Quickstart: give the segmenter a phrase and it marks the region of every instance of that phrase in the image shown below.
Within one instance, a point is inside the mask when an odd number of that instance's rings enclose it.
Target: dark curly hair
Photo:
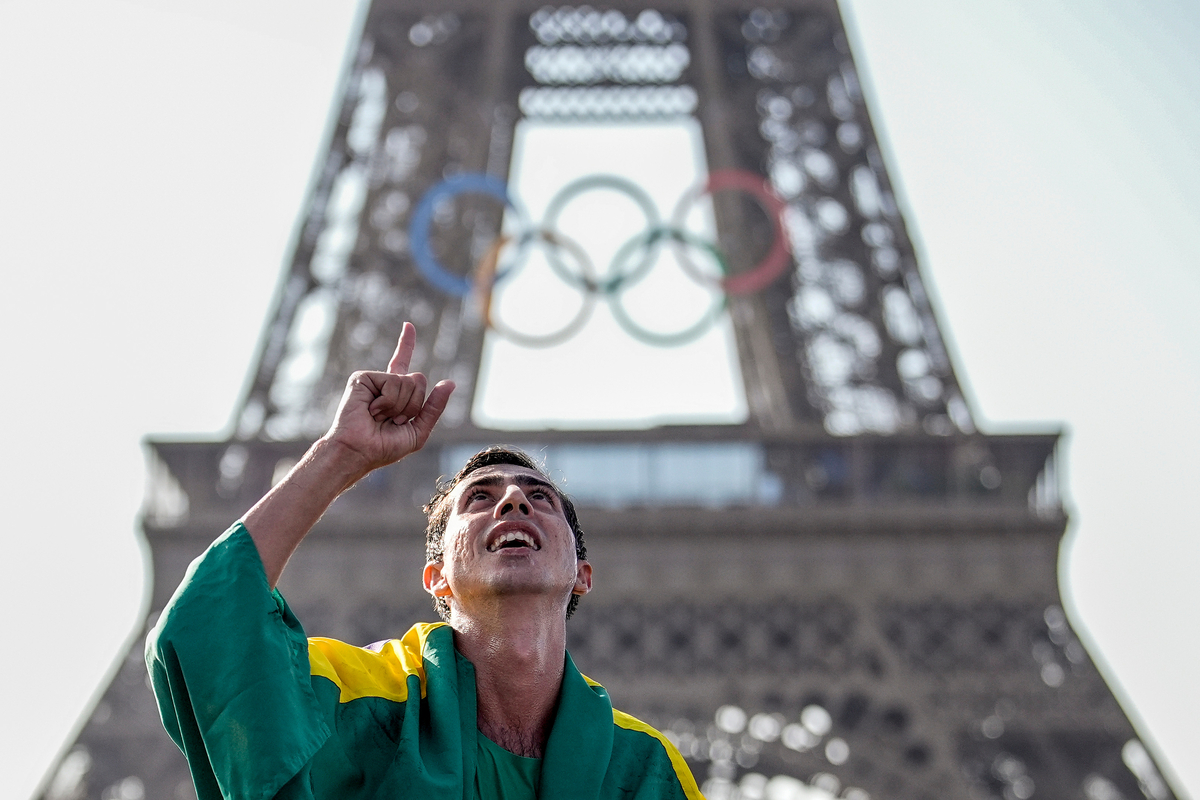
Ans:
[[[449,505],[446,501],[457,485],[476,470],[493,465],[513,465],[537,471],[551,485],[560,500],[566,520],[574,536],[577,560],[585,560],[587,555],[583,531],[580,527],[573,501],[545,473],[542,468],[531,456],[513,446],[494,445],[480,451],[470,458],[453,478],[439,480],[434,493],[423,509],[427,516],[426,539],[426,562],[442,562],[444,555],[444,536],[450,512]],[[450,620],[450,608],[445,598],[433,597],[433,604],[439,615],[445,622]],[[570,618],[578,605],[581,596],[571,595],[566,610],[566,617]]]

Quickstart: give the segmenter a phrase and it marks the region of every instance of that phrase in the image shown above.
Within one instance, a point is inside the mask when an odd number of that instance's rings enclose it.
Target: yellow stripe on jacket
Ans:
[[[326,678],[340,688],[339,703],[345,703],[362,697],[376,697],[404,703],[408,696],[407,677],[414,674],[419,677],[422,698],[426,693],[426,678],[423,660],[424,645],[429,633],[446,623],[424,623],[413,627],[400,639],[388,640],[379,652],[346,644],[336,640],[317,637],[309,639],[309,656],[312,675]]]

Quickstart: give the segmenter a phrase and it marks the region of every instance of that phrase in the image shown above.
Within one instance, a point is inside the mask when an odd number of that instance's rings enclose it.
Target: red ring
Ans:
[[[775,237],[770,250],[754,267],[742,273],[715,280],[699,271],[687,258],[680,258],[681,265],[696,279],[720,286],[728,295],[741,295],[754,293],[766,288],[778,278],[789,265],[790,248],[781,217],[787,205],[772,192],[763,176],[739,169],[726,169],[712,172],[699,191],[688,192],[681,198],[673,217],[674,227],[682,228],[688,206],[702,195],[724,190],[739,190],[752,195],[771,219]]]

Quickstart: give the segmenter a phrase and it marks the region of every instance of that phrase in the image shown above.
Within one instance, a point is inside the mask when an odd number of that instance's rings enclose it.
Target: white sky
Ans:
[[[143,492],[139,438],[150,432],[210,434],[223,430],[246,375],[323,134],[355,9],[349,0],[0,2],[0,240],[4,447],[0,496],[8,518],[0,567],[0,620],[11,647],[3,666],[0,783],[9,797],[30,796],[143,614],[144,562],[134,519]],[[1200,65],[1191,50],[1200,38],[1200,6],[1181,0],[1062,0],[1053,4],[1008,0],[969,4],[947,0],[853,0],[845,11],[856,26],[857,59],[926,270],[977,414],[991,432],[1069,426],[1066,478],[1074,520],[1063,551],[1062,576],[1069,614],[1130,711],[1192,795],[1200,789],[1200,681],[1196,681],[1200,551],[1189,490],[1200,448],[1200,330],[1194,310],[1200,302]]]

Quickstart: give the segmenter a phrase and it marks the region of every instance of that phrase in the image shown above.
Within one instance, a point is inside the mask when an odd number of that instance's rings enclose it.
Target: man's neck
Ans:
[[[456,647],[475,667],[477,698],[477,722],[480,732],[510,752],[529,757],[541,757],[553,722],[564,671],[566,634],[564,614],[560,606],[546,608],[534,598],[512,598],[480,614],[467,616],[456,609],[451,621]]]

